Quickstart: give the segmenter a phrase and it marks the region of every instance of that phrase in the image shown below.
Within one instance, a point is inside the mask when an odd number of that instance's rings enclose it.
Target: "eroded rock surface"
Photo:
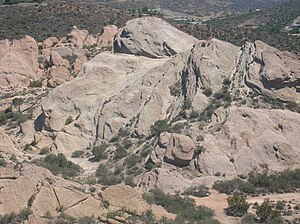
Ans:
[[[172,26],[168,23],[161,19],[153,17],[144,17],[137,19],[131,20],[127,22],[126,26],[119,31],[116,36],[113,44],[115,53],[123,53],[144,56],[152,58],[156,58],[175,55],[191,48],[199,40],[182,32],[178,30]]]

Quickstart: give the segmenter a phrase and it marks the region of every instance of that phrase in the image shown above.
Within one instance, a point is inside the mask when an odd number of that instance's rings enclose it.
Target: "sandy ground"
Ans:
[[[228,195],[224,194],[221,194],[214,190],[211,190],[211,195],[207,197],[201,198],[197,197],[193,197],[195,200],[197,205],[204,205],[214,210],[215,210],[215,214],[217,219],[223,224],[236,224],[240,223],[240,219],[234,218],[235,217],[230,217],[225,215],[225,210],[228,206],[227,201]],[[288,201],[292,201],[296,204],[300,204],[300,193],[287,193],[285,194],[272,194],[264,196],[250,197],[247,198],[247,201],[252,204],[256,202],[259,204],[263,203],[268,198],[272,201],[279,201],[283,200]],[[300,218],[300,214],[296,214],[298,215],[293,215],[293,217],[283,217],[289,220],[296,218]]]

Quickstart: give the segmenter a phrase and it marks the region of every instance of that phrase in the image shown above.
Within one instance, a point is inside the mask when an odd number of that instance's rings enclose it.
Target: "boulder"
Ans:
[[[31,36],[26,36],[19,40],[12,40],[14,41],[4,40],[0,41],[0,84],[3,86],[14,86],[18,85],[27,86],[31,80],[36,80],[41,79],[42,73],[39,68],[38,59],[38,47],[36,42]]]
[[[97,42],[96,38],[92,37],[87,30],[81,30],[74,26],[72,30],[67,36],[67,40],[76,47],[81,48],[85,45],[88,46],[90,46],[96,44]]]
[[[138,55],[153,58],[168,57],[191,49],[194,44],[199,41],[197,39],[180,31],[168,23],[161,19],[153,17],[142,17],[140,18],[134,19],[127,22],[125,27],[119,30],[115,37],[113,45],[113,51],[116,53],[124,53]]]
[[[299,92],[300,86],[300,60],[295,56],[290,53],[283,52],[273,47],[269,46],[261,41],[256,41],[252,44],[248,44],[248,48],[251,53],[250,54],[248,62],[249,66],[250,67],[246,69],[249,71],[246,77],[246,81],[248,85],[255,87],[258,92],[265,94],[272,95],[286,101],[286,100],[300,102],[300,96]]]
[[[118,31],[118,28],[116,26],[112,25],[108,25],[103,28],[103,30],[102,34],[98,37],[97,42],[97,46],[101,48],[103,48],[111,46],[113,41],[114,37]]]
[[[172,134],[165,132],[166,133],[162,133],[159,137],[159,144],[161,148],[165,148],[166,150],[165,149],[164,161],[180,167],[187,166],[188,166],[194,155],[195,144],[191,138],[187,136],[179,134],[173,133]]]
[[[134,189],[128,185],[118,184],[119,185],[110,186],[106,188],[102,193],[101,191],[101,197],[103,201],[107,201],[109,203],[110,209],[115,208],[115,210],[125,210],[125,211],[130,213],[134,213],[141,216],[148,208],[149,210],[149,206],[147,203],[143,198],[141,194],[138,190]]]

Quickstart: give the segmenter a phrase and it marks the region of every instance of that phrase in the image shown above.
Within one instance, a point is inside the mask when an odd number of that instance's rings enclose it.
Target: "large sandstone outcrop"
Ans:
[[[236,108],[234,107],[229,109],[227,118],[219,123],[224,122],[222,129],[218,132],[205,135],[204,139],[205,153],[199,155],[197,163],[201,173],[212,175],[217,173],[236,174],[248,173],[252,171],[261,171],[265,169],[280,171],[287,168],[294,168],[299,167],[300,152],[299,148],[300,142],[299,135],[300,137],[300,114],[284,110],[273,110],[253,109],[244,107]]]
[[[131,20],[127,22],[125,27],[120,30],[115,37],[113,49],[115,53],[124,53],[144,56],[148,57],[155,58],[166,56],[171,56],[184,51],[192,47],[199,40],[178,30],[172,26],[168,23],[161,19],[153,17],[144,17],[137,19]]]
[[[23,85],[28,85],[30,80],[36,80],[41,79],[42,73],[39,69],[38,60],[38,48],[37,44],[35,40],[29,36],[25,36],[25,37],[19,40],[12,40],[14,41],[4,40],[0,41],[0,84],[3,86],[10,86]]]
[[[42,217],[46,212],[50,212],[53,215],[58,215],[58,212],[62,212],[78,217],[82,217],[88,215],[100,216],[107,213],[106,209],[101,206],[101,200],[89,194],[81,192],[77,189],[84,189],[81,185],[60,178],[53,175],[46,169],[27,164],[23,164],[20,168],[15,171],[13,167],[3,168],[0,169],[0,215],[7,214],[13,212],[17,213],[24,208],[31,207],[33,214],[37,217]],[[87,209],[83,209],[84,206]]]
[[[150,127],[156,120],[175,117],[181,110],[185,100],[191,101],[194,109],[200,111],[204,109],[208,103],[207,97],[202,93],[204,88],[210,87],[214,93],[221,89],[224,78],[233,78],[232,93],[242,88],[249,90],[255,87],[247,81],[250,72],[247,68],[251,55],[245,46],[241,49],[229,43],[215,39],[208,41],[201,41],[193,46],[195,39],[182,33],[160,19],[146,17],[129,21],[126,27],[117,34],[114,45],[120,41],[127,46],[127,40],[130,51],[120,51],[114,46],[116,52],[124,52],[129,54],[118,54],[103,52],[85,64],[78,77],[69,82],[62,85],[52,91],[42,105],[42,115],[43,119],[39,120],[41,129],[35,130],[43,133],[43,141],[54,145],[59,151],[83,149],[102,139],[110,139],[121,128],[126,125],[141,134],[147,135]],[[160,40],[170,38],[180,44],[180,48],[176,52],[183,52],[172,57],[154,58],[155,57],[166,56],[161,48],[162,44]],[[169,88],[173,87],[176,83],[179,83],[179,94],[172,95]],[[165,27],[167,33],[155,31],[158,25],[153,22],[158,22],[159,27]],[[250,76],[260,80],[261,72],[252,73]],[[121,36],[127,29],[131,30],[128,38]],[[65,124],[68,117],[72,117],[74,121],[70,124]],[[286,61],[292,68],[298,61]],[[184,39],[188,44],[180,43]],[[299,75],[295,69],[295,78]],[[272,59],[267,67],[272,65]],[[158,38],[154,42],[154,36]],[[36,147],[42,147],[38,143]],[[155,49],[151,44],[156,45]],[[139,54],[146,51],[146,54]],[[146,57],[136,55],[146,55]],[[272,93],[278,90],[274,89]]]
[[[300,60],[295,56],[290,53],[286,52],[282,52],[275,48],[271,47],[261,41],[257,41],[249,47],[250,55],[250,59],[248,62],[249,65],[247,69],[249,70],[248,74],[246,78],[247,82],[256,87],[260,92],[274,95],[284,100],[291,100],[300,102],[300,96],[299,92],[300,88],[300,65],[299,67]]]

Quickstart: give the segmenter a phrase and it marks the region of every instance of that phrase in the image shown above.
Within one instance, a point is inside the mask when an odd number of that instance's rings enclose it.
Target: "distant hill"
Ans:
[[[290,35],[284,28],[292,23],[300,14],[300,0],[290,0],[274,7],[256,12],[251,12],[238,15],[227,16],[214,19],[207,21],[205,25],[177,24],[177,27],[200,39],[218,38],[240,46],[249,41],[253,41],[258,39],[263,41],[270,45],[280,49],[281,50],[287,50],[294,53],[300,57],[300,45],[299,36]]]
[[[249,11],[257,9],[261,9],[268,8],[281,3],[288,1],[288,0],[233,0],[151,0],[147,1],[141,0],[127,0],[123,1],[113,0],[99,0],[106,4],[120,8],[127,8],[125,9],[134,8],[140,8],[144,6],[151,7],[158,7],[162,9],[168,9],[175,12],[179,12],[201,16],[214,14],[219,13],[234,13],[232,14],[239,13]]]
[[[42,40],[50,36],[56,36],[60,37],[65,36],[72,30],[72,26],[76,26],[82,29],[86,29],[93,33],[100,33],[104,25],[111,24],[117,25],[119,27],[124,25],[126,21],[132,18],[132,15],[120,12],[118,9],[113,9],[98,2],[81,2],[69,0],[44,0],[42,4],[36,4],[23,5],[19,4],[5,5],[0,6],[0,39],[10,38],[11,39],[17,39],[22,37],[25,35],[29,35],[38,40]]]

